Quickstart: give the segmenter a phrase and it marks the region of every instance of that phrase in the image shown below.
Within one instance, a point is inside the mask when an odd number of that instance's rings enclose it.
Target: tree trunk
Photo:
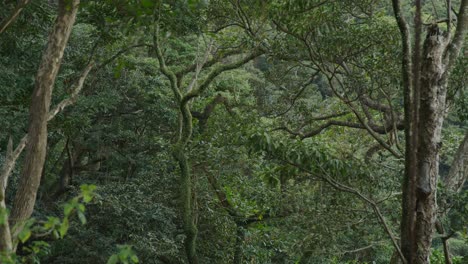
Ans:
[[[461,0],[455,32],[452,37],[452,21],[451,17],[452,11],[449,4],[447,10],[447,31],[442,34],[436,23],[429,26],[427,35],[421,55],[413,53],[419,50],[421,22],[420,17],[415,17],[415,26],[414,35],[411,34],[410,27],[402,14],[400,0],[392,0],[394,14],[402,37],[402,76],[405,100],[405,137],[406,141],[405,164],[405,176],[403,180],[401,235],[401,247],[405,258],[402,262],[413,263],[429,263],[429,259],[434,226],[437,219],[436,213],[437,209],[436,198],[439,163],[439,149],[441,145],[441,132],[446,110],[445,107],[448,77],[460,53],[468,27],[468,0]],[[416,9],[415,16],[420,16],[421,1],[415,1]],[[412,44],[412,35],[416,41]],[[416,51],[411,51],[413,45]]]
[[[445,106],[447,89],[446,66],[444,62],[444,53],[447,43],[446,39],[436,24],[429,28],[424,45],[421,67],[421,76],[420,107],[418,113],[419,118],[418,139],[417,166],[416,197],[414,197],[416,201],[415,238],[414,244],[415,248],[414,263],[429,263],[429,259],[431,251],[432,237],[437,216],[436,194],[438,177],[439,163],[439,151],[441,144],[441,132],[446,110]]]
[[[3,175],[0,179],[0,252],[4,251],[8,254],[12,249],[12,242],[9,224],[8,219],[6,204],[6,191],[5,193],[7,182],[7,175]],[[7,148],[5,164],[10,161],[13,154],[13,142],[11,137],[10,137]]]
[[[192,189],[192,176],[190,170],[190,165],[186,154],[185,149],[192,135],[192,118],[188,102],[182,102],[180,107],[179,126],[180,124],[178,141],[174,145],[174,149],[173,154],[179,165],[180,171],[180,190],[184,231],[186,236],[185,243],[185,247],[187,258],[189,264],[198,264],[198,259],[196,249],[196,243],[198,231],[195,222],[192,205],[193,204]]]
[[[67,44],[76,16],[79,4],[79,0],[66,1],[66,0],[59,1],[58,14],[54,27],[49,36],[47,48],[44,53],[36,76],[34,89],[29,112],[28,142],[22,171],[10,218],[10,223],[14,230],[12,230],[13,238],[21,231],[22,225],[31,215],[33,211],[40,182],[45,159],[47,142],[47,124],[52,92],[55,80],[60,67],[63,56],[64,50]]]
[[[67,191],[70,186],[75,175],[75,170],[81,159],[86,149],[81,147],[79,144],[73,144],[73,139],[67,138],[64,150],[67,154],[67,158],[65,159],[61,169],[59,173],[60,177],[52,186],[48,191],[48,194],[46,195],[46,199],[49,203],[57,199]]]

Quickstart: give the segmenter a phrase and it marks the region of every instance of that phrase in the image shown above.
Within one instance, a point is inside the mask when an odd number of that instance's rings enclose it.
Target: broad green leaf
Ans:
[[[74,208],[74,205],[70,203],[66,203],[64,207],[64,214],[66,217],[69,216]]]
[[[117,255],[113,255],[108,259],[107,264],[117,264],[119,260],[119,257]]]
[[[61,224],[59,229],[60,237],[61,238],[63,238],[66,234],[69,228],[69,220],[66,216],[63,220],[62,224]]]
[[[26,226],[22,229],[22,230],[18,235],[18,237],[22,243],[25,243],[30,237],[32,233],[31,232],[30,228]]]

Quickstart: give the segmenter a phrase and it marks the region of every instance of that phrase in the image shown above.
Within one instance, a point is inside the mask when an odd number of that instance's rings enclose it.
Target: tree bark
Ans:
[[[194,219],[192,205],[193,201],[192,194],[192,182],[189,162],[185,151],[192,134],[192,117],[187,103],[180,106],[180,124],[182,125],[180,129],[181,132],[180,139],[174,146],[173,156],[179,164],[180,172],[180,193],[181,197],[184,231],[186,236],[185,243],[185,248],[188,261],[189,264],[198,264],[198,259],[196,249],[196,243],[198,232]]]
[[[438,177],[439,161],[439,151],[441,144],[441,135],[442,127],[445,115],[445,105],[447,89],[446,66],[444,63],[444,53],[447,43],[446,39],[439,29],[437,25],[433,25],[428,29],[427,36],[425,41],[421,66],[421,83],[419,116],[418,151],[416,194],[415,242],[414,245],[416,250],[414,258],[414,263],[429,263],[429,259],[433,233],[437,214],[436,193]]]
[[[10,223],[13,228],[12,233],[12,238],[16,237],[21,230],[25,221],[30,217],[33,211],[40,182],[46,153],[47,141],[47,123],[49,116],[49,111],[53,86],[60,67],[63,56],[73,25],[75,21],[79,3],[79,0],[65,1],[67,0],[59,0],[58,15],[53,30],[49,35],[48,44],[43,56],[37,73],[29,112],[28,143],[26,147],[26,152],[23,169],[21,175],[10,218]]]
[[[441,33],[436,23],[429,27],[421,56],[411,50],[411,37],[408,23],[403,19],[399,0],[392,0],[395,17],[401,33],[403,50],[402,65],[402,75],[405,99],[405,133],[406,137],[405,172],[403,183],[401,234],[401,246],[408,263],[429,263],[430,250],[434,228],[437,217],[436,213],[437,209],[436,197],[439,163],[439,149],[441,145],[441,131],[446,112],[445,106],[448,78],[452,68],[459,55],[467,30],[467,16],[468,0],[461,0],[456,31],[453,37],[450,31]],[[419,48],[420,22],[420,17],[416,17],[415,40],[414,46]],[[416,5],[420,5],[420,1],[416,1]],[[417,9],[416,16],[420,15]]]

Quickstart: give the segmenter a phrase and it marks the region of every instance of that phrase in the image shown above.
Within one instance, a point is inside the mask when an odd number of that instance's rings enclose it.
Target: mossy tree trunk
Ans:
[[[238,68],[264,53],[261,49],[253,48],[251,53],[236,60],[230,59],[229,57],[242,54],[242,50],[237,50],[229,52],[220,52],[210,57],[213,51],[211,44],[206,47],[206,51],[203,57],[198,59],[194,64],[188,65],[180,71],[176,72],[170,69],[166,64],[159,39],[159,18],[155,18],[155,28],[153,38],[154,52],[158,60],[161,73],[169,79],[171,89],[177,104],[178,120],[178,125],[176,133],[176,140],[172,146],[173,155],[179,166],[180,172],[180,198],[181,214],[183,218],[184,231],[186,236],[185,245],[186,256],[188,263],[195,264],[199,263],[196,246],[197,234],[198,233],[194,217],[193,200],[193,187],[190,161],[187,154],[187,147],[192,137],[192,117],[190,104],[191,100],[201,95],[218,76],[224,72]],[[183,79],[189,72],[195,75],[188,84],[185,84]],[[210,69],[205,78],[199,79],[198,77],[201,71]],[[230,63],[221,63],[222,60],[235,61]],[[156,9],[155,17],[161,15]]]

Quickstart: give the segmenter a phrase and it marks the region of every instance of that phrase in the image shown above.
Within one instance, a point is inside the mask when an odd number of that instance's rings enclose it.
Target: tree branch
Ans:
[[[309,85],[313,82],[315,78],[319,73],[317,70],[305,83],[302,84],[300,89],[299,91],[294,97],[291,101],[290,105],[287,109],[280,113],[275,116],[276,117],[278,117],[284,115],[290,111],[294,106],[296,101],[302,94]]]
[[[81,75],[76,83],[72,88],[72,92],[69,98],[65,99],[58,104],[55,108],[50,111],[48,117],[47,121],[51,121],[55,116],[65,108],[70,105],[76,102],[79,93],[82,89],[84,82],[86,79],[91,69],[93,68],[94,64],[92,61],[83,71]]]
[[[212,58],[205,63],[204,66],[206,68],[210,67],[222,60],[228,57],[233,55],[240,54],[242,51],[239,49],[232,49],[234,50],[230,50],[223,53],[219,52]],[[175,73],[178,79],[182,78],[182,77],[191,72],[195,70],[197,66],[197,63],[195,63]]]
[[[160,45],[159,38],[159,25],[156,25],[157,29],[155,31],[153,38],[155,52],[160,66],[160,71],[169,79],[171,88],[177,101],[180,103],[182,99],[182,94],[177,84],[177,78],[176,74],[167,67]]]
[[[447,72],[455,65],[455,62],[458,57],[468,30],[468,0],[462,0],[459,11],[457,25],[455,34],[453,39],[447,48],[448,48],[447,53],[448,59]]]
[[[10,15],[0,22],[0,34],[4,32],[8,26],[12,24],[30,1],[31,0],[19,0],[15,8]]]
[[[377,204],[372,200],[368,197],[364,195],[359,191],[349,186],[343,184],[333,179],[329,176],[323,176],[329,174],[324,168],[320,167],[323,173],[314,173],[296,164],[286,161],[289,164],[309,174],[310,175],[318,178],[329,184],[329,185],[335,189],[355,195],[357,197],[372,207],[373,210],[383,227],[385,231],[391,240],[394,247],[397,251],[403,263],[406,264],[407,262],[391,229],[388,225]]]
[[[258,49],[253,52],[245,57],[233,63],[220,65],[220,66],[212,70],[205,79],[200,85],[184,95],[181,101],[181,105],[193,98],[198,96],[207,89],[213,80],[223,72],[238,68],[264,53],[262,50]]]
[[[22,137],[22,138],[16,147],[14,151],[7,153],[7,158],[5,162],[2,167],[0,177],[0,196],[4,196],[4,193],[6,189],[9,177],[12,171],[16,164],[17,160],[24,149],[28,141],[28,133]],[[47,121],[49,122],[60,112],[68,106],[76,102],[77,97],[83,86],[84,82],[90,71],[93,66],[93,62],[85,68],[76,84],[74,86],[73,91],[70,97],[62,101],[52,110],[49,113]]]

